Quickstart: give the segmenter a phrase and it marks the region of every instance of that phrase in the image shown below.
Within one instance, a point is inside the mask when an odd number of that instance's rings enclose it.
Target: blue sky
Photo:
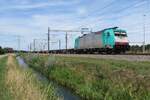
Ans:
[[[142,42],[143,36],[142,38],[143,30],[143,15],[146,15],[145,19],[146,33],[146,43],[150,43],[150,0],[0,0],[0,45],[4,46],[8,46],[17,49],[18,45],[17,44],[17,35],[21,35],[21,49],[27,50],[28,45],[34,38],[46,39],[46,34],[48,25],[52,29],[79,29],[82,27],[87,27],[91,28],[95,31],[101,30],[105,28],[117,26],[128,31],[129,41],[134,42]],[[52,35],[52,41],[55,42],[61,39],[63,48],[65,47],[64,42],[65,37],[63,32],[61,33],[52,33],[57,35]],[[68,42],[69,48],[73,48],[74,39],[81,34],[77,33],[69,33],[69,44]],[[58,43],[52,43],[52,49],[58,48]]]

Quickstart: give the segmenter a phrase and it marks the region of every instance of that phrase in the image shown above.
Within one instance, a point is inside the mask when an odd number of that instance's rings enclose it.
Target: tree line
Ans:
[[[11,53],[14,51],[13,48],[2,48],[0,45],[0,54]]]
[[[135,53],[141,53],[143,50],[143,45],[139,46],[140,45],[131,45],[130,48],[130,52]],[[146,44],[148,45],[145,45],[145,49],[146,53],[150,53],[150,44]]]

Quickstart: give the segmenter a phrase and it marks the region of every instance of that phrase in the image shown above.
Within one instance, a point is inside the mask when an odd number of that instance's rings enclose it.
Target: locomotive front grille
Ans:
[[[124,50],[129,50],[129,43],[116,42],[115,45],[115,49]]]

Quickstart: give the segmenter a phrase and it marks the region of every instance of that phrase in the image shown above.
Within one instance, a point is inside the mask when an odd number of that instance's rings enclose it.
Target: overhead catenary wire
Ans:
[[[97,13],[93,13],[90,15],[98,14],[98,16],[101,16],[101,12],[103,16],[104,14],[104,16],[105,17],[103,17],[99,19],[98,20],[100,21],[95,21],[96,24],[98,22],[99,26],[100,25],[102,25],[105,23],[101,24],[103,23],[99,23],[102,20],[110,20],[108,19],[113,20],[125,18],[128,17],[126,16],[127,14],[129,18],[130,14],[134,13],[131,11],[135,11],[136,13],[140,11],[132,10],[132,8],[135,8],[143,6],[143,4],[146,4],[144,3],[143,2],[143,0],[136,0],[132,1],[132,0],[129,2],[129,5],[122,5],[123,7],[116,9],[113,10],[112,13],[117,12],[117,13],[121,13],[122,14],[118,14],[115,16],[111,16],[110,14],[110,17],[108,16],[109,17],[105,16],[106,15],[107,15],[107,14],[109,10],[108,8],[112,8],[114,6],[112,5],[117,5],[118,3],[117,2],[119,1],[115,0],[114,0],[112,1],[111,1],[102,6],[101,7],[100,11]],[[129,25],[122,25],[120,26],[126,27],[133,26],[131,24]],[[50,33],[51,37],[53,34],[54,33]],[[65,33],[63,34],[57,34],[60,35],[65,35]],[[138,27],[137,32],[139,30],[140,31]],[[140,25],[136,25],[139,26],[140,28]],[[113,23],[112,25],[114,25]],[[9,35],[11,35],[10,33]],[[48,41],[47,43],[49,43]],[[131,6],[132,5],[134,6]],[[145,2],[145,0],[144,1]]]
[[[121,8],[121,9],[117,9],[111,12],[111,13],[121,13],[127,10],[127,9],[129,10],[130,8],[136,8],[142,6],[142,5],[138,5],[143,3],[143,0],[137,1],[132,4],[126,6],[124,6],[124,8]],[[92,14],[87,16],[88,17],[88,16],[96,16],[97,15],[97,16],[105,16],[109,14],[108,12],[110,12],[110,9],[109,10],[108,9],[105,10],[105,8],[107,8],[107,6],[102,9],[100,9],[98,12]],[[117,1],[114,2],[115,5],[117,3]],[[112,6],[111,7],[113,6],[113,4],[111,4]],[[115,9],[113,8],[113,9]],[[119,2],[119,1],[118,1]],[[145,1],[144,2],[145,2]],[[111,9],[112,10],[112,9]],[[105,11],[104,10],[105,10]]]

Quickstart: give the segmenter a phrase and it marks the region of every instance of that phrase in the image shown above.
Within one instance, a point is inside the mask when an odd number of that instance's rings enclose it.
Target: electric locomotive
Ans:
[[[120,52],[125,53],[128,49],[129,51],[129,43],[127,33],[125,30],[121,29],[118,28],[118,27],[114,27],[112,28],[108,28],[101,31],[89,33],[90,34],[84,34],[83,36],[79,37],[75,40],[75,46],[74,51],[78,53],[92,53],[96,52],[101,53],[122,53]]]

